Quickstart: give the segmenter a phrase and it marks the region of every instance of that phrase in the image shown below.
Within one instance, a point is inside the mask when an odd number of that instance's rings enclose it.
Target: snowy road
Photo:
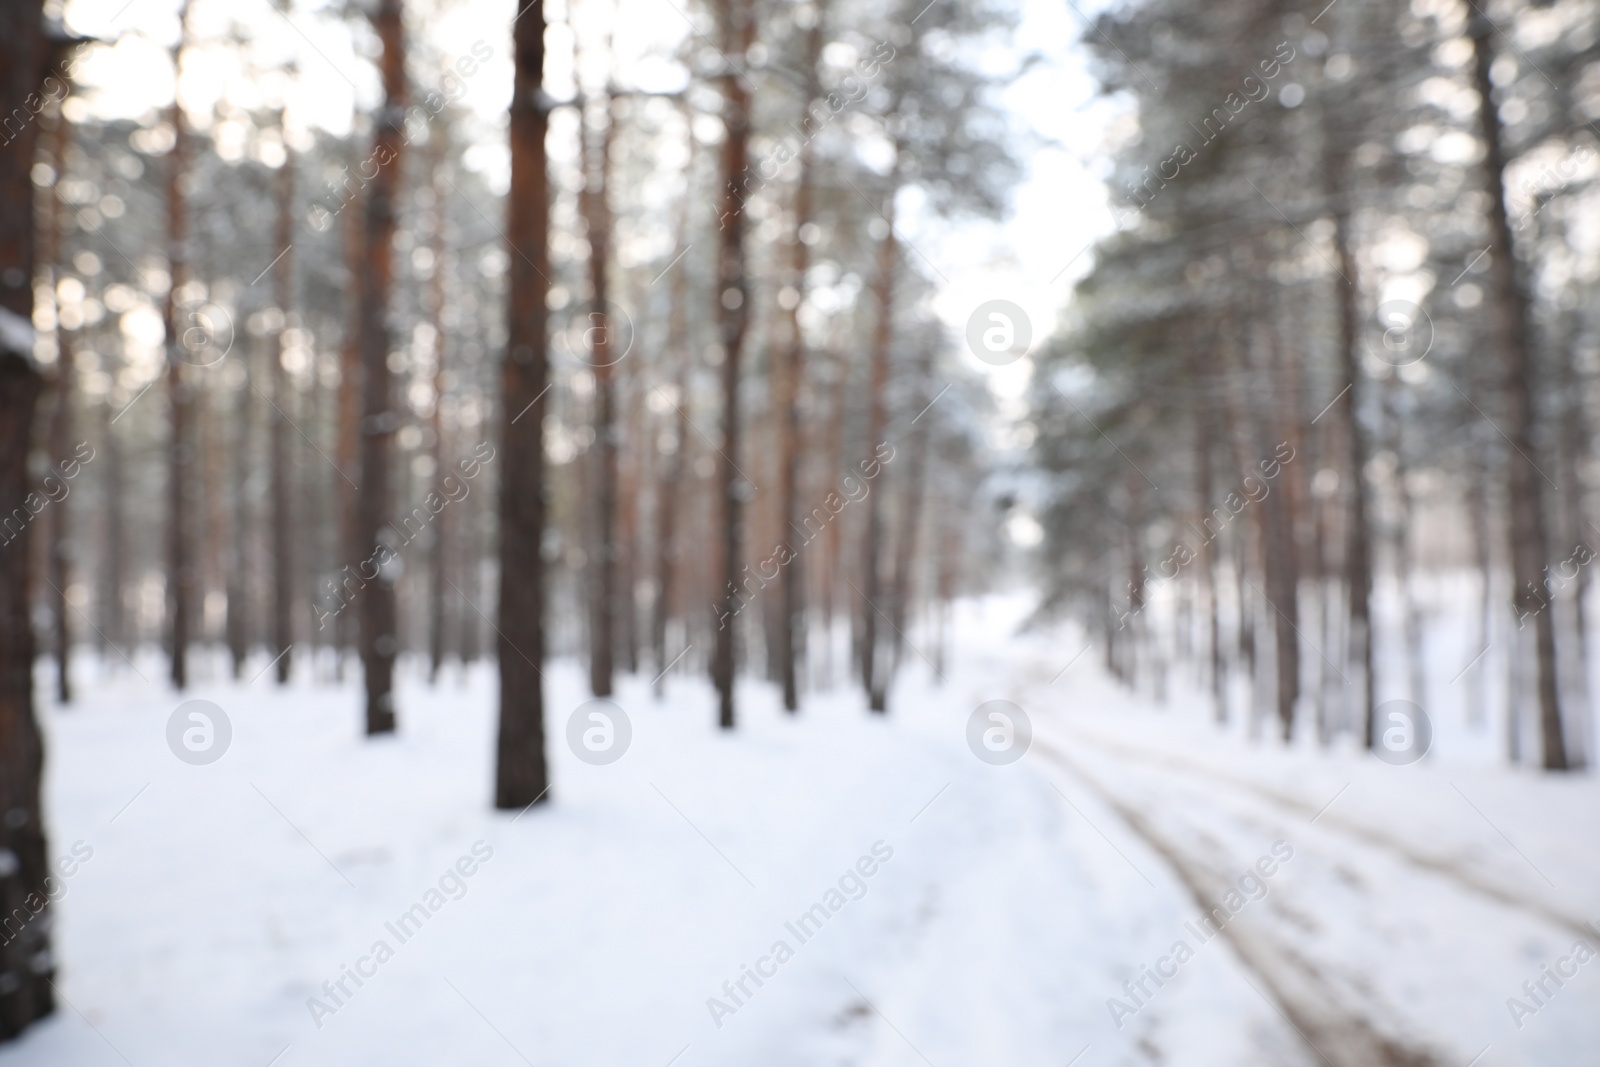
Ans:
[[[1087,659],[1062,678],[1059,640],[1010,638],[995,620],[967,620],[974,634],[946,685],[909,670],[888,719],[867,717],[853,691],[815,694],[797,720],[783,715],[766,686],[748,687],[745,719],[733,737],[709,729],[709,693],[697,679],[676,679],[660,706],[634,681],[618,697],[633,722],[632,748],[613,765],[586,765],[555,738],[555,804],[515,818],[487,810],[493,681],[486,672],[433,689],[405,676],[401,736],[374,744],[359,739],[353,690],[297,683],[290,695],[218,682],[198,687],[233,718],[233,748],[215,765],[194,768],[173,758],[162,735],[174,698],[136,680],[86,685],[83,707],[48,711],[52,847],[94,850],[69,883],[57,933],[63,1006],[56,1018],[0,1053],[3,1065],[369,1064],[914,1065],[1438,1065],[1586,1064],[1600,1037],[1600,967],[1569,962],[1588,915],[1600,918],[1600,795],[1591,779],[1557,781],[1446,761],[1394,769],[1357,756],[1255,746],[1112,688]],[[1025,759],[997,767],[975,758],[964,729],[975,706],[1000,697],[1026,707],[1037,734]],[[552,673],[551,706],[574,709],[585,699],[580,670],[564,664]],[[1545,967],[1578,969],[1558,987],[1541,976]],[[1531,1008],[1514,1021],[1508,997]]]

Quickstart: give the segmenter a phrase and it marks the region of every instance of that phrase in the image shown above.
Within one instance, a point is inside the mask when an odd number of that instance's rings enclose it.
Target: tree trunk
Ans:
[[[824,665],[828,688],[835,683],[834,665],[836,605],[845,564],[843,532],[845,523],[834,521],[829,523],[826,539],[826,565],[821,586],[821,603],[823,624],[826,635],[826,661]],[[829,361],[834,375],[833,388],[826,436],[827,450],[825,467],[828,486],[837,477],[843,454],[846,404],[849,377],[847,361],[835,353]],[[854,597],[849,597],[845,603],[854,603]]]
[[[403,141],[403,114],[406,86],[401,0],[380,0],[372,20],[382,46],[381,70],[385,101],[376,126],[373,155],[376,173],[367,187],[366,236],[359,297],[362,419],[360,425],[361,458],[356,530],[365,587],[361,590],[359,635],[366,690],[366,732],[370,735],[395,731],[392,688],[397,645],[395,568],[387,564],[394,552],[391,446],[399,423],[394,386],[387,362],[390,345],[388,311]]]
[[[105,496],[104,567],[104,595],[103,638],[113,649],[129,643],[131,652],[137,643],[130,642],[126,625],[125,602],[127,545],[124,494],[123,450],[116,432],[112,403],[118,390],[108,393],[103,409],[102,442],[106,453],[103,486]]]
[[[1348,201],[1344,200],[1335,214],[1334,241],[1344,282],[1338,287],[1340,395],[1333,402],[1333,412],[1343,433],[1346,450],[1347,513],[1345,532],[1344,572],[1350,624],[1345,664],[1353,665],[1359,675],[1358,699],[1365,747],[1372,748],[1376,744],[1375,681],[1371,619],[1372,582],[1370,556],[1369,502],[1365,475],[1370,449],[1359,417],[1364,387],[1358,352],[1361,327],[1357,260],[1353,250]],[[1336,174],[1347,174],[1347,164],[1342,157],[1333,164]]]
[[[1568,660],[1569,688],[1577,708],[1578,729],[1567,756],[1574,770],[1586,766],[1590,740],[1582,726],[1589,722],[1591,703],[1588,666],[1588,622],[1586,603],[1593,568],[1576,560],[1579,552],[1587,548],[1588,536],[1585,528],[1594,528],[1587,515],[1584,480],[1581,472],[1592,436],[1584,403],[1590,384],[1577,364],[1580,357],[1573,343],[1577,328],[1574,313],[1568,313],[1560,347],[1561,437],[1561,468],[1558,477],[1565,488],[1562,555],[1569,556],[1559,567],[1559,579],[1572,585],[1568,595],[1571,611],[1570,646],[1576,654]],[[1576,564],[1574,573],[1568,573],[1568,560]]]
[[[1489,448],[1483,447],[1477,464],[1471,469],[1466,502],[1469,519],[1473,564],[1479,575],[1478,640],[1474,647],[1485,652],[1493,639],[1493,567],[1492,540],[1486,484],[1489,478]],[[1475,682],[1467,687],[1467,723],[1475,731],[1483,730],[1488,720],[1487,664],[1483,656],[1471,666]]]
[[[209,591],[223,589],[226,579],[226,560],[229,526],[226,492],[226,453],[223,411],[218,408],[226,399],[214,390],[207,390],[198,397],[198,470],[197,489],[200,520],[199,547],[204,563],[198,598],[197,626],[203,647],[222,635],[207,626],[205,607]]]
[[[252,386],[250,361],[243,351],[240,358],[245,377],[237,391],[232,456],[233,463],[231,493],[232,513],[231,546],[227,579],[227,597],[226,640],[230,653],[233,678],[241,679],[249,652],[248,586],[249,562],[249,505],[246,487],[250,470],[250,435]]]
[[[472,494],[465,499],[458,534],[460,548],[458,556],[458,573],[465,591],[469,591],[475,603],[478,593],[485,586],[483,564],[485,556],[486,522],[491,507],[498,504],[487,500],[484,494]],[[480,658],[483,639],[483,618],[469,605],[460,603],[462,596],[457,595],[457,637],[462,667],[462,682],[466,681],[468,668]]]
[[[32,677],[34,653],[28,574],[30,526],[25,523],[14,536],[8,526],[2,536],[11,540],[0,547],[0,811],[7,816],[0,820],[0,915],[30,914],[24,900],[44,898],[39,911],[15,933],[5,929],[0,946],[0,1039],[10,1038],[53,1010],[49,905],[43,880],[50,874],[40,801],[43,744],[34,711]],[[35,403],[42,385],[33,357],[35,242],[34,188],[31,177],[38,127],[25,121],[0,151],[0,362],[0,500],[10,507],[27,496],[31,482],[28,466]],[[39,90],[48,56],[42,36],[43,14],[41,0],[10,0],[0,5],[0,114],[24,113],[25,99]]]
[[[669,315],[667,349],[675,365],[675,446],[663,465],[656,505],[656,589],[653,610],[652,640],[657,677],[653,686],[657,700],[665,696],[665,674],[671,661],[667,655],[667,630],[677,589],[676,575],[681,554],[678,538],[677,523],[689,429],[687,414],[689,369],[692,363],[688,337],[689,266],[684,264],[675,269]],[[688,160],[685,166],[685,187],[679,215],[677,246],[687,252],[691,201],[695,171],[695,139],[690,131],[688,138]],[[690,118],[685,109],[684,116],[687,126]]]
[[[740,445],[739,383],[741,354],[746,330],[749,293],[744,260],[744,196],[750,178],[747,160],[750,121],[751,89],[739,72],[731,67],[723,75],[723,119],[726,133],[721,147],[722,185],[717,282],[719,331],[723,352],[722,381],[725,402],[717,482],[722,498],[722,581],[718,596],[716,641],[712,675],[719,697],[719,727],[730,730],[735,726],[734,675],[735,598],[741,564],[742,505],[747,489],[735,461]],[[716,7],[726,56],[745,57],[755,38],[755,19],[749,0],[719,0]]]
[[[443,169],[446,154],[443,129],[431,130],[430,160],[433,193],[431,234],[432,270],[429,287],[428,318],[434,331],[435,347],[431,387],[433,398],[430,423],[433,477],[436,481],[444,477],[446,452],[442,414],[445,383],[446,344],[443,326],[445,257],[446,253]],[[429,571],[429,684],[436,684],[445,653],[446,621],[445,599],[447,562],[451,555],[457,508],[446,506],[433,527]]]
[[[340,375],[338,387],[336,457],[341,477],[336,484],[339,511],[338,554],[343,566],[355,567],[365,556],[356,536],[358,492],[354,480],[359,476],[361,387],[360,295],[362,263],[364,258],[363,203],[358,193],[342,208],[347,212],[344,229],[346,319],[340,354]],[[336,678],[342,681],[345,653],[356,644],[358,612],[342,608],[335,619]],[[346,591],[342,586],[334,591],[342,604]]]
[[[786,542],[796,535],[799,473],[803,448],[799,402],[805,374],[806,346],[798,314],[806,293],[806,278],[809,268],[809,247],[801,232],[812,222],[815,161],[811,137],[802,141],[799,178],[794,195],[794,233],[791,246],[790,285],[793,290],[792,305],[788,310],[789,349],[779,374],[779,405],[775,414],[779,421],[779,538]],[[806,631],[803,555],[796,552],[780,575],[780,624],[776,652],[785,709],[792,713],[798,710],[797,660],[803,648]],[[803,99],[802,126],[809,120],[809,108],[820,95],[819,69],[823,39],[824,3],[818,5],[807,35],[805,71],[807,82]]]
[[[1393,531],[1392,550],[1394,555],[1396,582],[1400,593],[1404,627],[1409,699],[1419,706],[1426,707],[1426,665],[1424,625],[1415,587],[1411,542],[1415,524],[1415,506],[1407,483],[1409,467],[1406,461],[1404,417],[1399,404],[1399,378],[1393,374],[1384,385],[1384,398],[1393,434],[1391,446],[1395,459],[1394,476],[1399,519]]]
[[[895,548],[891,596],[892,656],[885,672],[884,691],[903,657],[910,602],[914,594],[913,572],[924,496],[930,432],[928,422],[914,427],[907,443],[907,468],[898,542]],[[931,346],[924,348],[917,365],[913,394],[917,406],[926,414],[933,351]]]
[[[283,332],[288,328],[293,299],[293,262],[294,184],[293,155],[290,151],[275,177],[277,208],[275,243],[281,256],[274,267],[274,294],[279,313],[279,324],[270,344],[272,390],[274,410],[270,426],[272,517],[272,576],[273,582],[272,655],[277,656],[276,675],[278,685],[288,684],[292,666],[295,536],[288,433],[293,391],[283,364]]]
[[[866,437],[863,450],[869,454],[883,438],[887,421],[886,400],[895,295],[894,274],[897,264],[897,238],[894,230],[895,202],[898,189],[898,170],[889,182],[883,212],[887,225],[878,250],[877,274],[874,287],[878,310],[872,342]],[[866,603],[862,613],[863,622],[859,653],[864,687],[868,695],[870,711],[886,713],[886,672],[878,654],[877,601],[879,597],[884,485],[880,482],[868,499],[862,561],[862,595]]]
[[[1474,80],[1479,98],[1479,126],[1485,150],[1484,166],[1486,187],[1489,197],[1490,257],[1488,310],[1494,343],[1500,352],[1504,377],[1501,429],[1513,449],[1507,457],[1508,495],[1511,529],[1514,606],[1520,619],[1533,618],[1536,655],[1535,673],[1544,768],[1552,771],[1569,769],[1558,685],[1553,613],[1545,608],[1551,596],[1543,574],[1549,556],[1541,474],[1533,458],[1533,371],[1529,328],[1528,297],[1518,278],[1512,234],[1506,212],[1504,181],[1505,160],[1499,115],[1493,97],[1490,69],[1494,58],[1490,47],[1491,23],[1479,13],[1468,24],[1474,47]]]
[[[60,704],[71,703],[70,665],[71,641],[68,594],[71,557],[68,498],[65,494],[52,506],[49,523],[49,579],[56,662],[57,699]],[[49,425],[50,457],[52,465],[64,461],[72,451],[73,405],[76,380],[72,334],[61,323],[57,288],[56,340],[57,344],[54,408]],[[65,171],[66,149],[70,140],[70,124],[58,107],[52,132],[50,155],[57,181],[45,195],[46,207],[43,229],[44,246],[40,256],[49,269],[52,283],[59,283],[62,273],[59,186]]]
[[[631,441],[628,450],[618,449],[618,505],[615,541],[618,547],[615,564],[615,582],[614,593],[616,640],[621,642],[620,652],[625,671],[636,675],[639,669],[639,656],[636,602],[634,595],[637,580],[636,569],[639,539],[639,508],[641,479],[639,446],[649,440],[645,434],[645,441]],[[622,427],[639,425],[641,420],[636,394],[627,381],[622,381],[620,403]]]
[[[1226,672],[1221,640],[1218,596],[1217,567],[1218,552],[1214,542],[1209,541],[1200,548],[1205,557],[1200,576],[1209,617],[1210,678],[1215,720],[1218,725],[1227,723]],[[1209,516],[1213,503],[1213,491],[1210,442],[1213,438],[1214,420],[1203,403],[1195,423],[1195,453],[1196,488],[1202,520]]]
[[[542,92],[545,19],[543,0],[533,0],[514,23],[515,78],[510,111],[511,176],[507,228],[509,251],[507,356],[502,366],[502,467],[500,541],[499,646],[500,700],[494,806],[502,809],[523,808],[548,796],[543,715],[543,569],[541,552],[544,531],[543,396],[548,375],[546,325],[549,202],[545,150],[548,117]]]
[[[1298,552],[1294,531],[1292,475],[1283,473],[1281,483],[1261,501],[1261,526],[1266,589],[1274,630],[1274,666],[1276,705],[1282,738],[1286,743],[1291,739],[1300,687],[1300,668],[1298,574]],[[1252,429],[1247,438],[1255,455],[1242,456],[1241,471],[1260,480],[1257,462],[1275,453],[1275,447],[1252,428],[1273,424],[1270,412],[1257,411],[1248,424]],[[1280,394],[1272,401],[1275,408],[1292,403],[1292,398]]]
[[[617,579],[619,553],[617,539],[618,443],[615,364],[622,355],[613,344],[608,277],[610,256],[611,222],[609,204],[610,159],[613,121],[611,95],[604,91],[598,104],[582,110],[595,112],[593,122],[585,114],[581,132],[584,185],[578,198],[589,244],[589,276],[592,297],[584,335],[591,346],[583,356],[590,362],[595,382],[594,423],[595,438],[593,495],[596,542],[590,554],[590,687],[594,696],[609,696],[613,691],[618,624]]]
[[[167,183],[169,284],[162,307],[167,359],[167,387],[170,409],[168,455],[167,601],[169,618],[170,676],[173,685],[182,691],[187,685],[187,647],[190,640],[196,576],[190,496],[193,402],[191,384],[185,380],[181,325],[177,320],[177,293],[187,279],[187,224],[185,186],[188,180],[188,140],[182,110],[175,99],[167,115],[174,132],[174,143],[168,157]],[[182,0],[179,13],[180,37],[172,52],[173,70],[178,73],[188,30],[189,0]]]
[[[939,554],[936,584],[938,605],[938,633],[934,655],[936,680],[942,685],[947,673],[950,621],[958,574],[957,570],[963,555],[962,523],[958,520],[963,513],[953,500],[942,499],[939,514],[947,516]]]

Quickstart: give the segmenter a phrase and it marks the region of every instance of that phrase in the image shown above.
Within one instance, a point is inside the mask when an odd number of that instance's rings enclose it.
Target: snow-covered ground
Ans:
[[[784,715],[770,686],[747,683],[737,732],[716,732],[708,686],[677,675],[658,704],[644,679],[625,679],[617,699],[632,723],[631,747],[613,764],[589,765],[566,746],[566,716],[588,698],[577,666],[560,663],[549,674],[553,801],[518,815],[489,809],[495,679],[487,668],[430,686],[403,671],[398,737],[363,740],[355,685],[204,683],[183,697],[214,700],[233,724],[228,752],[210,766],[182,763],[167,746],[167,721],[181,698],[124,670],[112,679],[85,663],[79,705],[45,708],[51,848],[82,858],[57,909],[59,1014],[0,1052],[9,1065],[419,1064],[1124,1065],[1585,1064],[1600,1046],[1600,961],[1572,951],[1600,918],[1600,787],[1590,775],[1551,777],[1496,766],[1463,725],[1442,721],[1429,759],[1399,768],[1347,749],[1288,748],[1212,728],[1200,689],[1175,668],[1170,707],[1116,687],[1073,628],[1016,636],[1026,603],[998,597],[961,606],[949,678],[941,685],[911,651],[887,718],[869,716],[854,689],[809,694],[798,718]],[[968,748],[969,717],[989,700],[1013,700],[1032,717],[1033,745],[1019,762],[993,766]]]

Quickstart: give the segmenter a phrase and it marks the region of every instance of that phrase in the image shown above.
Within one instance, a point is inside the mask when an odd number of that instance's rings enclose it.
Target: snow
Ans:
[[[1168,705],[1117,687],[1073,626],[1017,634],[1028,603],[1002,596],[960,605],[949,678],[941,684],[910,650],[887,717],[870,716],[855,689],[810,692],[799,717],[785,715],[771,686],[743,683],[739,730],[717,732],[709,686],[677,674],[657,704],[645,678],[625,678],[615,699],[632,721],[631,748],[608,766],[584,763],[565,744],[567,714],[590,698],[579,665],[559,662],[547,674],[553,801],[518,814],[489,809],[495,679],[487,665],[428,686],[411,665],[400,672],[398,736],[363,739],[357,685],[314,681],[304,662],[290,687],[209,679],[181,697],[112,665],[81,664],[80,704],[46,708],[48,816],[56,855],[89,849],[56,908],[59,1013],[0,1051],[4,1066],[121,1064],[820,1064],[1287,1065],[1421,1062],[1496,1065],[1580,1063],[1600,1038],[1600,963],[1585,963],[1516,1027],[1506,1001],[1570,951],[1600,914],[1600,791],[1591,775],[1556,777],[1497,766],[1455,714],[1437,716],[1435,752],[1416,766],[1392,767],[1356,751],[1250,740],[1244,724],[1215,730],[1201,686],[1174,667]],[[972,709],[995,698],[1015,701],[1031,715],[1035,742],[1021,761],[995,767],[966,748]],[[167,718],[185,699],[213,700],[233,724],[229,751],[209,766],[183,763],[167,748]],[[1196,937],[1203,910],[1247,879],[1278,842],[1293,855],[1256,879],[1219,937]],[[1136,983],[1182,940],[1192,953],[1162,985]],[[840,907],[803,940],[790,926],[833,891]],[[429,917],[402,940],[389,927],[418,902]],[[334,999],[322,988],[359,965],[370,975]],[[1113,1021],[1110,1000],[1137,1009]]]

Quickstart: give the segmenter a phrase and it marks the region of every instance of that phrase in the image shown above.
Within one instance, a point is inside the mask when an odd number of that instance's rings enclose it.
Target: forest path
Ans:
[[[1319,1057],[1334,1067],[1438,1067],[1451,1061],[1391,1032],[1399,1027],[1378,1021],[1388,1013],[1373,997],[1361,975],[1341,974],[1300,951],[1292,941],[1316,920],[1293,911],[1269,891],[1259,900],[1270,916],[1244,912],[1244,908],[1257,900],[1237,887],[1238,870],[1251,871],[1249,859],[1237,856],[1215,836],[1193,825],[1164,825],[1159,813],[1175,808],[1172,795],[1161,796],[1154,804],[1132,800],[1125,789],[1114,788],[1056,746],[1042,740],[1036,742],[1039,752],[1068,770],[1114,810],[1124,823],[1151,847],[1186,886],[1199,910],[1227,920],[1216,926],[1241,961],[1263,985],[1272,1002]],[[1240,902],[1241,923],[1211,909],[1224,908],[1230,892]],[[1282,825],[1267,825],[1245,817],[1241,829],[1287,834]],[[1303,845],[1288,862],[1304,857]],[[1264,875],[1251,884],[1271,885]],[[1361,995],[1351,998],[1346,990],[1355,988]]]
[[[1383,849],[1418,868],[1449,878],[1463,889],[1480,894],[1497,903],[1521,910],[1580,937],[1594,937],[1594,932],[1575,910],[1531,892],[1526,878],[1508,877],[1503,869],[1486,870],[1482,866],[1421,845],[1415,839],[1387,831],[1382,825],[1344,815],[1336,809],[1339,793],[1319,807],[1303,797],[1244,775],[1224,771],[1209,763],[1176,755],[1171,752],[1129,745],[1080,726],[1064,729],[1064,735],[1119,759],[1135,761],[1143,766],[1255,798],[1284,815],[1305,816],[1366,846]]]
[[[1584,857],[1554,864],[1544,836],[1530,836],[1524,812],[1546,813],[1558,801],[1584,820],[1592,816],[1593,788],[1582,782],[1488,775],[1468,767],[1394,768],[1356,753],[1309,754],[1204,735],[1135,697],[1106,689],[1104,679],[1051,692],[1049,664],[1021,668],[1009,693],[1035,716],[1034,753],[1066,771],[1115,816],[1103,829],[1120,842],[1123,833],[1159,856],[1204,912],[1235,890],[1245,903],[1222,929],[1225,941],[1324,1064],[1435,1064],[1452,1067],[1573,1062],[1573,1050],[1599,1037],[1600,986],[1581,974],[1541,1001],[1529,1000],[1522,984],[1594,934],[1578,917],[1593,886]],[[1277,840],[1294,848],[1293,859],[1248,882],[1254,893],[1239,891],[1240,881]],[[1510,838],[1467,797],[1489,794]],[[1539,1019],[1512,1017],[1508,997],[1538,1006]],[[1438,822],[1450,799],[1460,807],[1453,822]],[[1539,859],[1537,868],[1513,838]]]

